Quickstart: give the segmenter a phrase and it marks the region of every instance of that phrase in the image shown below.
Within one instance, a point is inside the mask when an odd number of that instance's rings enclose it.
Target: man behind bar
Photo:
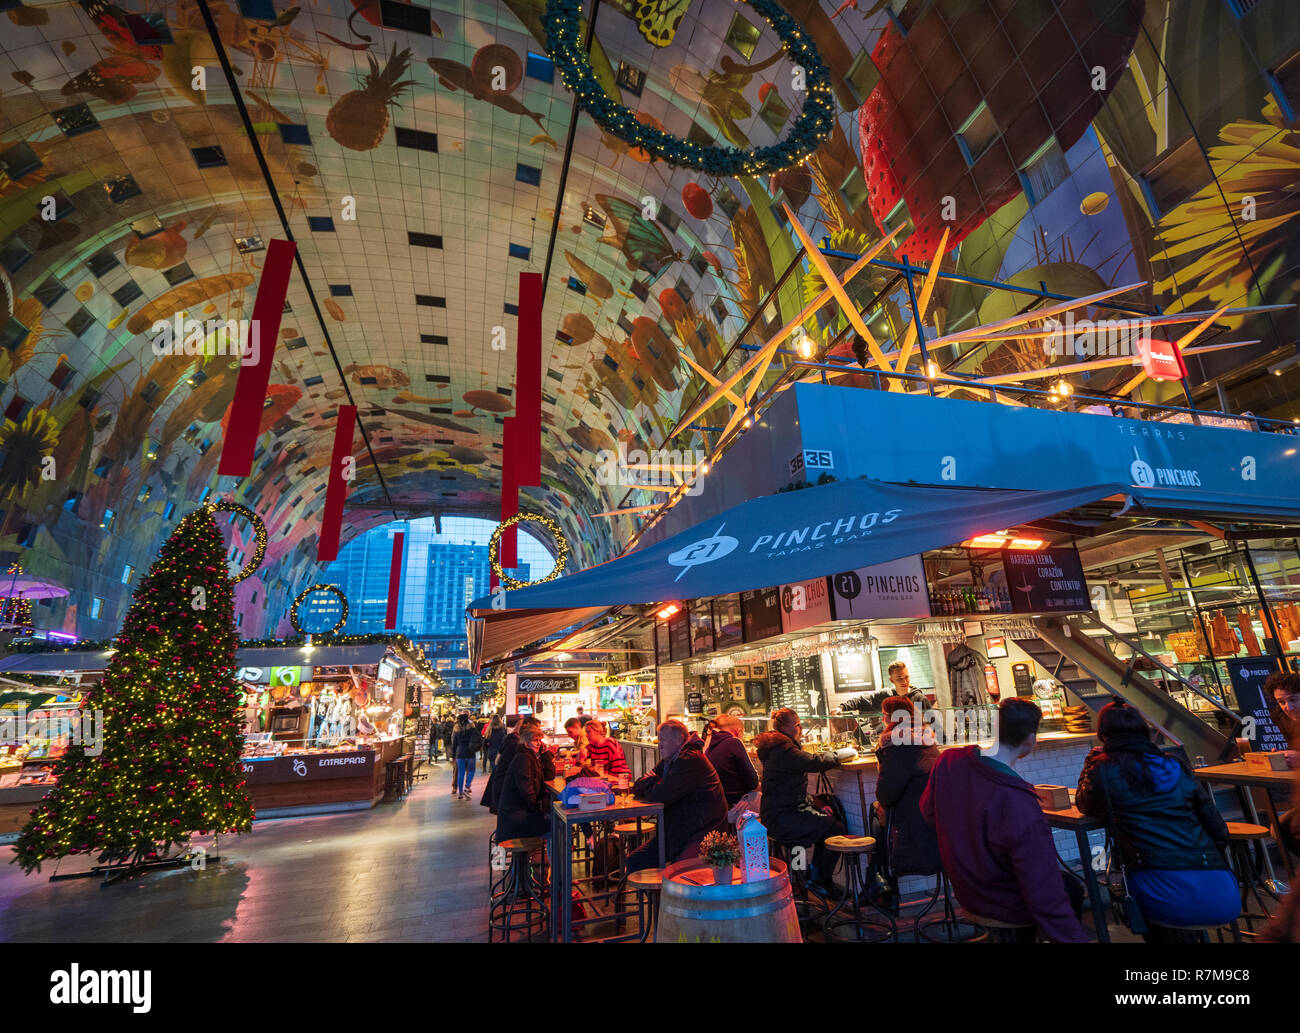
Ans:
[[[1041,712],[1036,703],[1013,696],[1000,702],[997,746],[991,754],[985,756],[977,744],[945,751],[934,766],[921,799],[921,814],[937,831],[942,864],[959,901],[977,923],[980,917],[1017,925],[1032,926],[1054,942],[1090,942],[1075,913],[1060,870],[1052,836],[1033,786],[1017,774],[1014,767],[1034,750]],[[1025,930],[1024,938],[1032,943],[1033,929]]]

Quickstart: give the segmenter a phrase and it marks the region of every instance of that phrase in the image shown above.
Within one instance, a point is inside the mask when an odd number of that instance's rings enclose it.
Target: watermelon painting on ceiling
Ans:
[[[1300,28],[1284,1],[1232,6],[1215,0],[938,0],[752,3],[616,0],[581,5],[580,29],[596,10],[587,62],[604,95],[683,146],[764,151],[793,136],[809,98],[805,79],[764,12],[791,19],[825,67],[836,113],[830,132],[803,161],[727,176],[685,167],[580,112],[546,41],[546,0],[459,5],[343,0],[78,0],[71,4],[32,3],[2,12],[0,76],[0,561],[76,588],[42,613],[43,624],[92,639],[111,635],[159,545],[200,501],[226,497],[258,512],[269,537],[265,563],[235,589],[243,636],[284,634],[291,600],[317,578],[316,547],[338,407],[356,405],[358,427],[343,539],[401,515],[443,513],[495,517],[501,509],[504,423],[517,412],[515,344],[519,273],[543,273],[542,485],[521,489],[520,508],[559,520],[576,570],[618,555],[660,495],[597,478],[601,450],[661,448],[690,409],[761,346],[826,289],[822,268],[805,260],[787,209],[842,276],[855,257],[895,233],[882,259],[1076,296],[1139,282],[1128,303],[1167,311],[1295,302],[1300,265],[1294,209],[1300,79]],[[217,474],[241,363],[205,331],[205,350],[158,352],[156,322],[249,320],[271,241],[293,237],[298,251],[274,355],[251,477]],[[844,288],[882,349],[894,355],[914,330],[907,283],[889,266],[868,266]],[[1017,312],[1015,296],[941,279],[926,301],[927,338]],[[1204,356],[1193,371],[1204,382],[1296,341],[1295,312],[1242,315],[1232,332],[1259,345]],[[1041,342],[1028,337],[957,345],[938,356],[946,369],[974,376],[1004,374],[1041,362]],[[853,360],[855,332],[838,304],[824,303],[801,326],[818,348]],[[733,407],[722,400],[666,447],[709,451]],[[1078,375],[1081,388],[1120,392],[1132,371],[1104,369]],[[234,561],[252,549],[247,522],[220,518]],[[772,384],[792,358],[785,346],[758,388]],[[1130,393],[1167,399],[1170,385],[1147,382]],[[1213,61],[1201,58],[1206,38],[1223,42]],[[1285,393],[1250,408],[1290,405]],[[843,382],[870,384],[856,366]]]

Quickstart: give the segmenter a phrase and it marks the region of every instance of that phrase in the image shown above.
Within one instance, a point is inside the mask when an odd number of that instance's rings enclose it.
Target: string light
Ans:
[[[260,517],[248,507],[232,501],[224,501],[217,503],[211,503],[204,507],[213,514],[217,512],[227,512],[244,517],[253,526],[255,537],[255,545],[253,554],[246,565],[235,575],[231,578],[232,583],[237,583],[247,578],[260,567],[265,556],[268,540],[266,526]]]
[[[87,743],[74,741],[54,766],[55,783],[33,809],[16,845],[17,861],[28,873],[49,859],[79,854],[95,854],[100,863],[144,864],[156,860],[197,833],[240,833],[248,830],[254,817],[242,774],[241,687],[234,677],[239,639],[234,622],[232,581],[226,574],[224,541],[212,515],[214,507],[206,506],[186,517],[176,528],[135,593],[101,683],[87,692],[81,707],[101,713],[102,748],[95,756],[87,753]]]
[[[341,604],[342,612],[338,620],[325,635],[332,635],[345,625],[349,614],[349,604],[345,594],[334,585],[322,584],[314,584],[302,590],[295,599],[290,610],[290,622],[295,632],[301,635],[305,633],[299,622],[298,609],[307,596],[318,591],[330,592],[336,596]]]
[[[574,94],[576,101],[604,131],[666,163],[716,176],[756,175],[775,172],[800,164],[829,138],[834,128],[836,109],[828,69],[805,30],[775,0],[746,0],[747,4],[772,27],[791,59],[803,69],[807,99],[788,136],[774,145],[752,149],[706,146],[681,139],[639,121],[634,112],[610,98],[595,73],[580,41],[581,0],[547,0],[542,16],[546,48],[566,87]]]
[[[500,522],[494,530],[489,543],[489,559],[491,570],[501,584],[508,589],[516,589],[544,583],[556,578],[563,572],[569,548],[569,544],[559,524],[548,516],[538,514],[518,513]],[[519,581],[506,574],[499,562],[499,551],[500,539],[505,529],[525,520],[535,522],[545,527],[555,541],[557,552],[553,569],[546,576],[530,581]]]

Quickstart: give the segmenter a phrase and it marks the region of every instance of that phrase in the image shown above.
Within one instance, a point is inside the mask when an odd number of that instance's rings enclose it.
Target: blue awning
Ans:
[[[754,498],[663,541],[578,573],[504,594],[504,610],[601,607],[715,596],[799,581],[886,562],[964,541],[974,536],[1057,514],[1133,490],[1122,484],[1094,484],[1066,490],[1038,491],[959,489],[890,484],[864,479],[852,480]],[[505,616],[488,596],[470,605],[475,617]]]
[[[1229,494],[1192,488],[1183,489],[1141,488],[1131,487],[1125,490],[1132,496],[1133,504],[1126,512],[1130,514],[1137,512],[1183,519],[1194,519],[1208,522],[1243,521],[1276,523],[1289,526],[1300,525],[1300,510],[1295,500],[1250,494]]]

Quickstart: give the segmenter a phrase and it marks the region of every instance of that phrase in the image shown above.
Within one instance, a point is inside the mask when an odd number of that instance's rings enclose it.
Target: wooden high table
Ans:
[[[1102,899],[1096,871],[1091,863],[1091,852],[1087,835],[1089,831],[1106,827],[1104,820],[1085,815],[1073,806],[1059,810],[1042,809],[1050,827],[1074,832],[1078,846],[1080,862],[1089,900],[1089,908],[1093,915],[1098,942],[1110,943],[1105,906]]]
[[[636,800],[630,794],[616,795],[615,804],[596,810],[581,811],[565,807],[560,798],[566,783],[562,776],[546,782],[548,790],[557,798],[552,805],[550,841],[552,938],[557,942],[572,943],[573,925],[571,899],[573,882],[571,842],[573,825],[610,822],[653,817],[657,819],[656,839],[658,850],[658,868],[666,867],[665,843],[663,824],[663,804]],[[610,916],[598,915],[585,918],[582,923],[610,920]],[[601,942],[634,938],[638,933],[620,937],[606,937]],[[585,894],[582,901],[594,907],[594,901]]]
[[[1258,787],[1265,789],[1264,795],[1271,830],[1288,873],[1294,878],[1295,870],[1288,848],[1281,838],[1281,824],[1269,789],[1289,788],[1295,784],[1295,773],[1291,771],[1277,771],[1248,764],[1244,761],[1198,768],[1193,771],[1195,778],[1205,782],[1232,786],[1241,789]]]

